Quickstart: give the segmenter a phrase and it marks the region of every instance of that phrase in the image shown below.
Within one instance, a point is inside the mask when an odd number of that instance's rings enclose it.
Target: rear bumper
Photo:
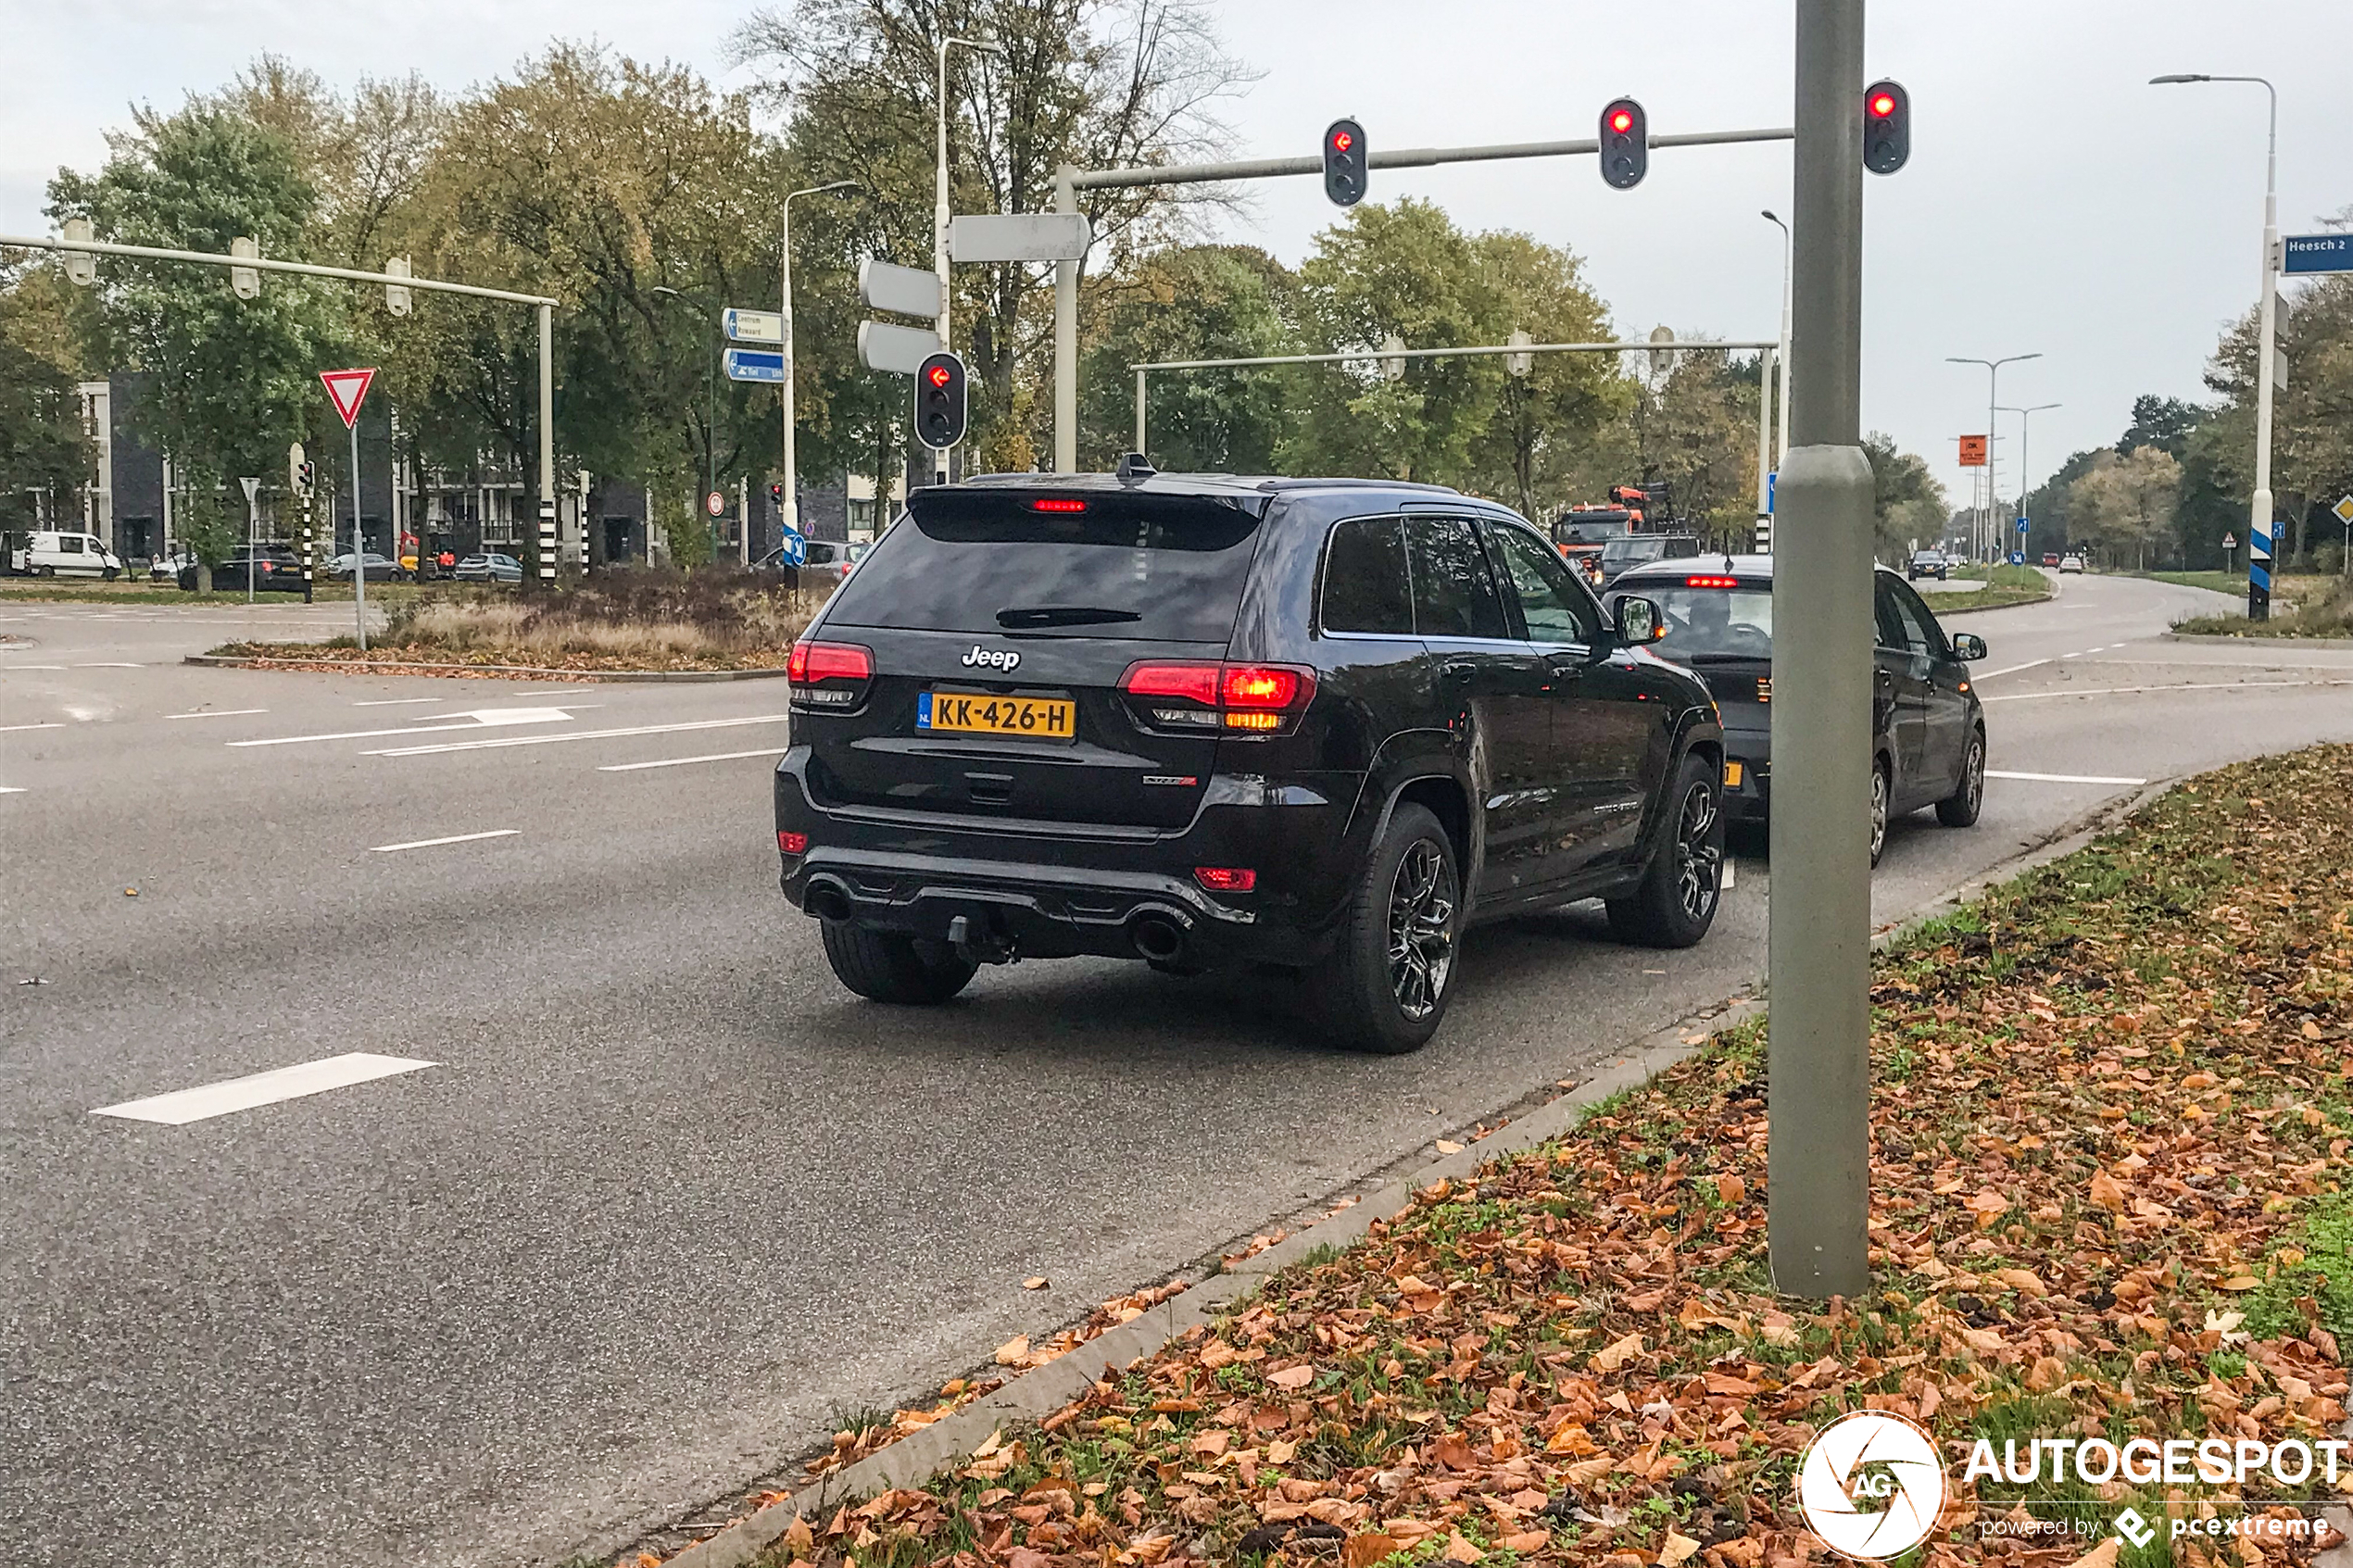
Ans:
[[[1138,927],[1151,922],[1181,934],[1185,960],[1208,966],[1259,962],[1303,966],[1326,957],[1334,944],[1350,858],[1345,839],[1360,783],[1356,775],[1319,774],[1309,780],[1214,777],[1194,819],[1180,830],[1154,833],[816,804],[806,783],[807,748],[795,746],[779,763],[774,784],[777,830],[809,835],[805,853],[783,857],[779,884],[789,900],[807,914],[944,942],[961,916],[965,935],[1010,957],[1139,957]],[[1195,866],[1247,867],[1257,872],[1252,892],[1207,892],[1193,879]]]
[[[1770,791],[1771,748],[1769,729],[1734,728],[1728,725],[1722,734],[1729,775],[1730,764],[1738,763],[1743,776],[1738,785],[1727,784],[1722,792],[1723,809],[1729,821],[1736,822],[1760,822],[1768,819]]]

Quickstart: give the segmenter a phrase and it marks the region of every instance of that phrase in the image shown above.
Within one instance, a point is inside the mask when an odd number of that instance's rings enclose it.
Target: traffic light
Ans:
[[[1891,80],[1881,80],[1867,89],[1864,98],[1864,163],[1867,170],[1882,175],[1894,173],[1907,162],[1910,145],[1909,98],[1905,87]]]
[[[304,460],[298,466],[299,484],[302,491],[307,494],[315,489],[316,478],[316,465],[312,461]]]
[[[1629,190],[1640,182],[1647,170],[1647,116],[1641,104],[1629,97],[1612,101],[1601,114],[1599,136],[1600,168],[1604,182],[1614,189]]]
[[[925,358],[918,367],[916,378],[916,432],[924,445],[941,452],[954,446],[964,437],[967,422],[967,400],[965,369],[960,358],[951,352],[941,351]]]
[[[783,486],[780,481],[770,483],[769,489],[772,504],[781,510],[783,500]]]
[[[1349,118],[1334,121],[1324,133],[1323,145],[1325,188],[1329,201],[1343,207],[1354,205],[1365,195],[1368,187],[1366,149],[1363,127]]]

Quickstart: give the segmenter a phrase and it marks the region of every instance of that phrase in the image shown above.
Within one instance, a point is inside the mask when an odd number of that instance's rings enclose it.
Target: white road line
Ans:
[[[14,671],[54,671],[63,672],[69,667],[51,664],[0,664],[0,670]]]
[[[2051,662],[2050,659],[2045,658],[1978,675],[1975,679],[1981,681],[2032,669]]]
[[[788,721],[789,714],[770,714],[730,719],[461,742],[431,744],[420,746],[377,749],[363,755],[398,757],[437,754],[491,748],[704,730]]]
[[[380,853],[396,852],[517,835],[521,830],[501,829],[382,846],[372,847],[370,852]]]
[[[176,1125],[439,1065],[432,1061],[355,1052],[206,1085],[93,1110],[92,1114]]]
[[[143,668],[141,664],[130,662],[111,661],[95,662],[76,664],[73,668],[82,669],[111,668],[118,669]]]
[[[228,743],[232,746],[244,747],[404,735],[449,730],[465,730],[523,724],[569,721],[571,717],[564,709],[541,709],[478,710],[463,714],[420,716],[428,719],[454,719],[463,722],[435,723],[412,723],[406,727],[369,731],[264,738]]]
[[[502,698],[528,696],[541,696],[552,695],[572,695],[586,693],[597,688],[583,686],[567,688],[535,689],[505,693],[488,694]]]
[[[1985,777],[2019,781],[2080,784],[2110,785],[2140,785],[2149,782],[2142,778],[2100,776],[2061,775],[2033,772],[1997,771],[1988,769]]]
[[[0,786],[0,795],[15,793],[24,793],[28,792],[23,786]]]
[[[436,696],[425,696],[398,699],[373,699],[355,701],[352,705],[360,707],[430,704],[438,703],[451,699]]]
[[[782,748],[773,748],[722,754],[714,754],[613,765],[600,765],[597,771],[629,771],[752,758],[772,758],[782,755]]]
[[[0,733],[65,727],[61,721],[44,721],[32,723],[0,726]]]
[[[162,716],[168,720],[181,720],[266,714],[269,710],[264,708],[252,709],[192,711]]]
[[[2110,688],[2068,689],[1989,696],[1981,699],[1986,703],[2096,696],[2261,688],[2321,687],[2353,685],[2353,679],[2309,681],[2244,681],[2221,683],[2196,683]]]

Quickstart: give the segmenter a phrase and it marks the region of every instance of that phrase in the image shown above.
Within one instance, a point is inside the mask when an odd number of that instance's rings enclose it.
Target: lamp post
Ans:
[[[706,451],[706,475],[705,498],[715,490],[716,355],[706,355],[707,416],[704,441]],[[682,305],[692,305],[688,296],[677,289],[665,285],[655,285],[649,292]],[[715,530],[715,521],[705,513],[705,523]],[[705,510],[702,497],[698,497],[697,510]]]
[[[948,128],[948,66],[950,51],[956,46],[1004,56],[1001,46],[988,39],[944,36],[937,43],[937,151],[935,223],[935,260],[940,293],[937,332],[941,350],[950,349],[950,284],[949,245],[950,215]],[[935,474],[944,483],[948,473],[949,455],[944,448],[937,454]]]
[[[1778,362],[1780,366],[1780,401],[1778,444],[1775,467],[1787,457],[1789,437],[1789,372],[1792,306],[1793,237],[1788,224],[1770,210],[1764,210],[1761,216],[1780,229],[1784,239],[1784,270]]]
[[[2020,458],[2018,482],[2020,493],[2019,516],[2025,516],[2026,496],[2031,483],[2031,472],[2028,467],[2029,427],[2032,413],[2057,408],[2064,405],[2056,403],[2025,407],[2003,406],[2000,411],[2013,412],[2021,415]]]
[[[1995,407],[1997,403],[1998,370],[2002,365],[2042,358],[2042,353],[2038,352],[2007,357],[1996,359],[1946,357],[1947,362],[1981,365],[1989,370],[1989,413],[1987,426],[1986,497],[1984,516],[1989,533],[1995,504],[1992,452]]]
[[[838,181],[791,192],[783,199],[781,226],[781,297],[783,376],[782,392],[783,475],[779,521],[781,531],[798,533],[794,320],[791,280],[789,212],[791,203],[799,197],[855,187],[855,181]]]
[[[2273,509],[2271,472],[2277,273],[2279,243],[2276,207],[2277,90],[2270,81],[2258,76],[2183,73],[2152,77],[2151,85],[2212,82],[2246,82],[2265,86],[2270,104],[2258,350],[2258,392],[2255,487],[2250,501],[2248,618],[2256,621],[2268,621]]]

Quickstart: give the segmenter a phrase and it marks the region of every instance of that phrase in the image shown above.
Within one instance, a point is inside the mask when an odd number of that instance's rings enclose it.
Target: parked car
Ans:
[[[832,576],[837,580],[848,576],[851,569],[871,546],[867,544],[810,539],[804,543],[804,558],[797,570],[806,573]],[[766,553],[754,564],[756,569],[766,571],[791,570],[781,546]]]
[[[2058,570],[2063,573],[2082,573],[2086,569],[2084,558],[2079,554],[2071,552],[2062,556],[2058,563]]]
[[[514,558],[497,552],[477,552],[459,558],[450,574],[453,580],[463,582],[485,582],[520,584],[523,574],[522,563]]]
[[[1906,581],[1916,581],[1925,577],[1932,577],[1940,581],[1948,580],[1951,569],[1950,559],[1941,550],[1924,549],[1914,552],[1907,566]]]
[[[1628,533],[1607,540],[1595,558],[1597,570],[1589,575],[1589,581],[1604,589],[1620,575],[1634,567],[1655,561],[1692,557],[1699,553],[1700,542],[1695,535],[1668,533]]]
[[[21,541],[9,549],[6,564],[10,572],[22,575],[97,577],[111,582],[123,572],[123,560],[107,548],[100,537],[86,533],[35,530],[20,535]]]
[[[820,922],[828,962],[849,989],[882,1003],[940,1004],[963,988],[979,964],[1085,954],[1144,960],[1169,972],[1257,965],[1310,977],[1336,1039],[1379,1052],[1416,1049],[1439,1028],[1454,989],[1467,924],[1600,897],[1621,937],[1667,947],[1696,944],[1711,926],[1720,891],[1722,731],[1702,682],[1650,654],[1656,608],[1628,595],[1613,622],[1536,529],[1502,507],[1439,487],[1358,481],[1166,475],[1129,463],[1116,475],[1002,475],[923,490],[830,599],[789,658],[792,740],[774,780],[783,891]]]
[[[376,552],[371,551],[365,554],[364,576],[369,583],[397,581],[409,575],[396,562]],[[333,557],[325,564],[324,574],[327,578],[347,582],[351,579],[353,569],[351,553],[346,552]]]
[[[2057,552],[2045,552],[2041,558],[2041,566],[2056,568],[2061,565],[2061,555]]]
[[[1932,805],[1944,824],[1973,826],[1982,804],[1986,749],[1984,715],[1965,665],[1986,657],[1986,644],[1973,633],[1947,636],[1921,596],[1890,569],[1874,571],[1877,637],[1872,788],[1869,818],[1871,862],[1880,861],[1890,819]],[[1689,666],[1705,682],[1719,708],[1725,733],[1724,799],[1729,818],[1760,823],[1768,816],[1771,780],[1772,556],[1711,558],[1704,573],[1665,565],[1646,568],[1620,578],[1617,590],[1653,600],[1664,617],[1666,633],[1653,650],[1657,657]]]
[[[245,590],[249,578],[257,591],[303,592],[304,586],[299,558],[289,546],[262,546],[249,552],[242,547],[229,559],[213,568],[213,586],[217,591]],[[182,591],[195,591],[201,584],[201,568],[192,559],[182,566],[176,582]]]
[[[177,582],[182,572],[195,567],[196,563],[193,555],[182,547],[175,547],[171,553],[151,559],[147,576],[152,583]]]

